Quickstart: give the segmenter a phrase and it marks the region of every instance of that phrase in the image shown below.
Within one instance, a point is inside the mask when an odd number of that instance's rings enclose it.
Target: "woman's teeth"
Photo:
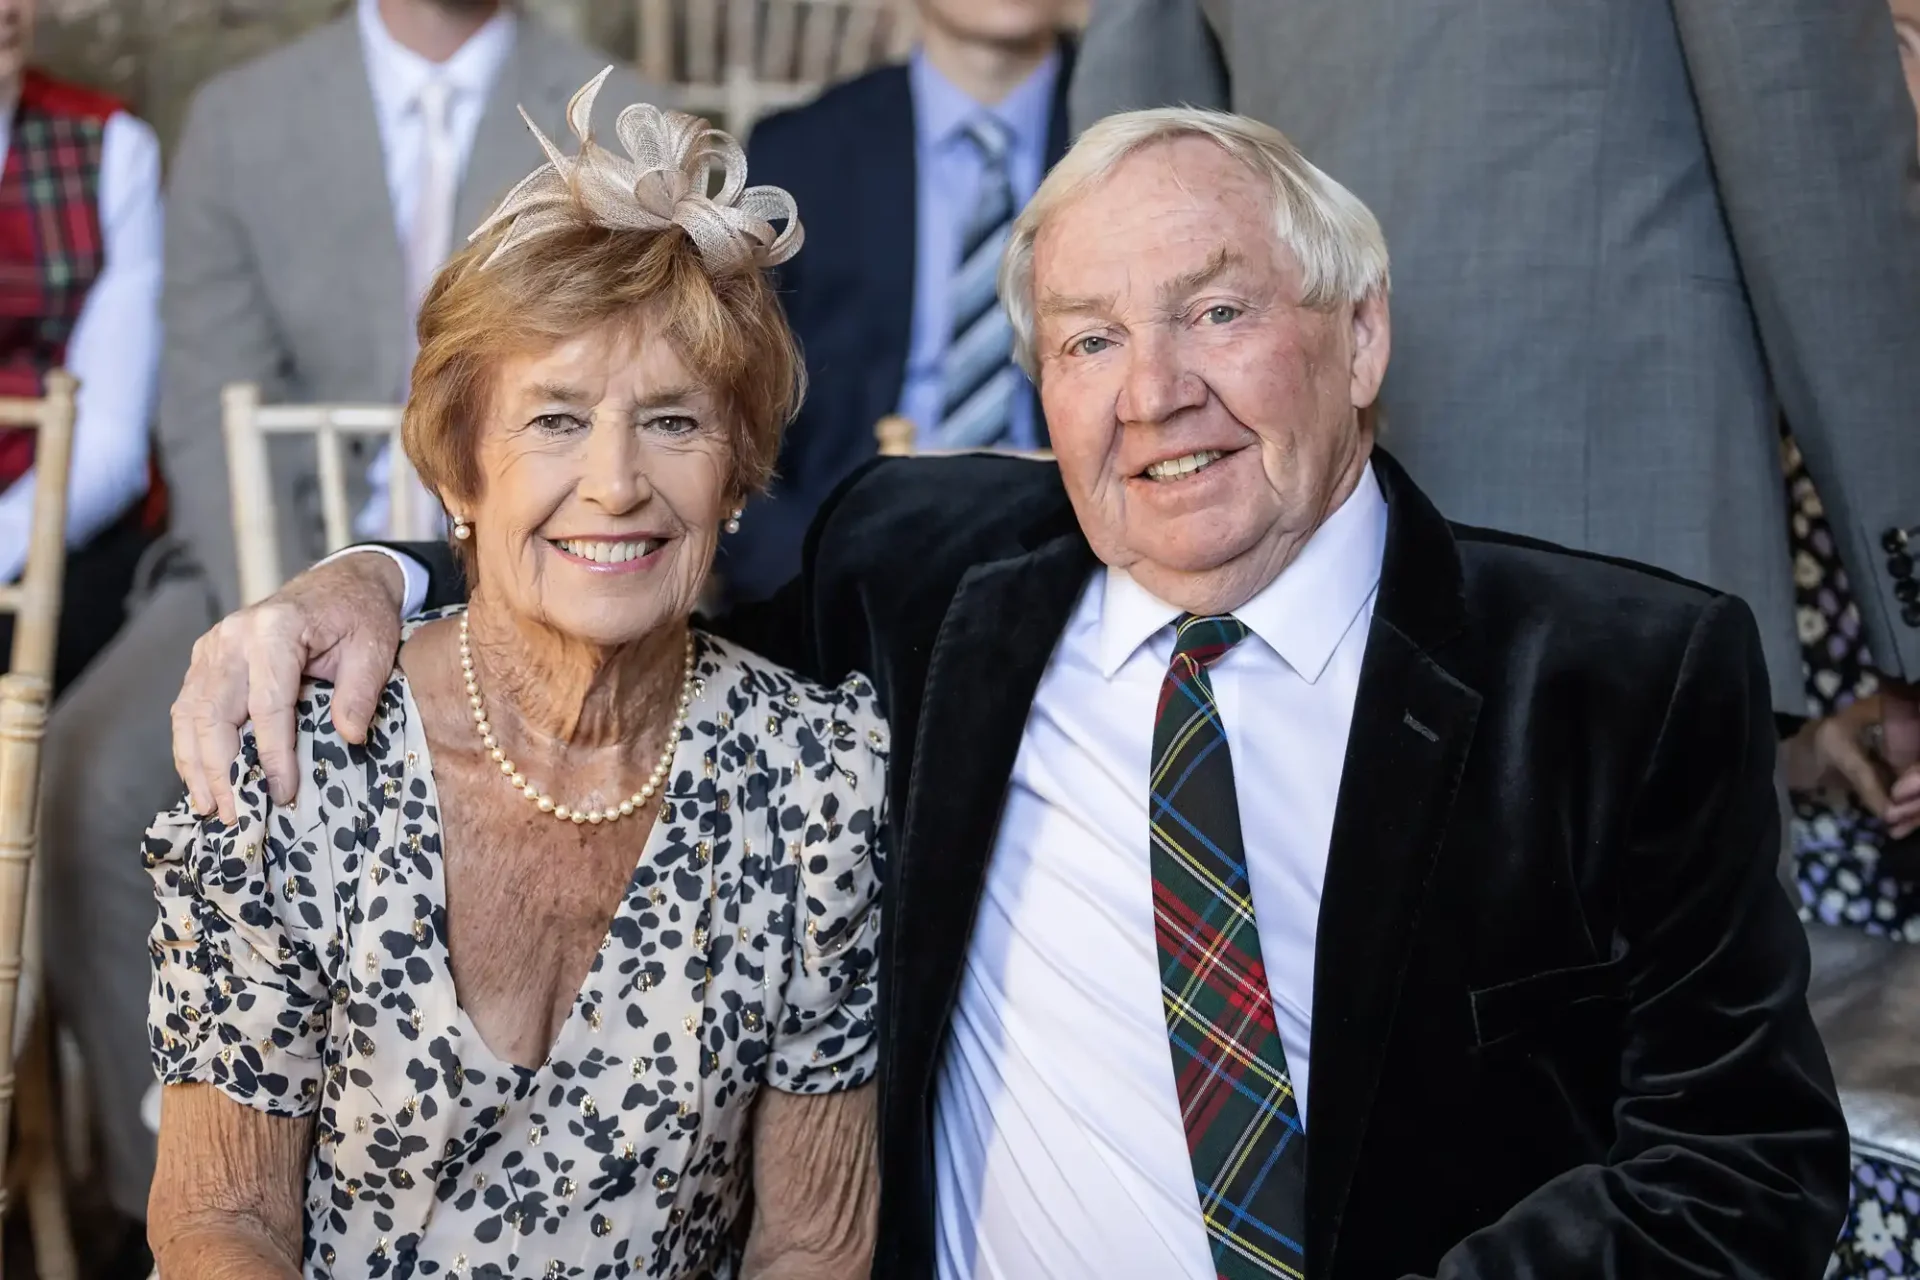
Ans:
[[[613,542],[597,540],[556,540],[555,545],[574,556],[597,563],[620,564],[640,558],[658,548],[663,543],[658,539],[645,539],[629,542]]]
[[[1145,473],[1150,479],[1161,480],[1178,478],[1200,471],[1223,456],[1224,452],[1208,450],[1194,453],[1153,464],[1146,469]]]

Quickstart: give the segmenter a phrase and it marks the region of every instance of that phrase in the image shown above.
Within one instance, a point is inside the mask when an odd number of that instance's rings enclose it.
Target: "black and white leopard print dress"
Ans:
[[[208,1082],[243,1104],[280,1116],[318,1117],[306,1182],[304,1264],[306,1277],[730,1277],[731,1237],[749,1181],[749,1108],[760,1086],[817,1094],[860,1086],[874,1072],[875,948],[880,921],[887,729],[862,676],[832,688],[813,684],[727,643],[699,636],[696,690],[656,825],[547,1063],[533,1071],[494,1057],[459,1006],[448,960],[438,807],[427,742],[404,676],[395,671],[364,749],[332,732],[328,686],[309,685],[298,707],[305,780],[290,808],[271,804],[250,737],[235,771],[240,818],[232,828],[178,809],[157,820],[143,847],[161,909],[152,937],[151,1051],[163,1083]]]

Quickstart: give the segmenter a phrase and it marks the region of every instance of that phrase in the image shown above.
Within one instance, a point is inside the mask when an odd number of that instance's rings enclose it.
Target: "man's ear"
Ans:
[[[1375,288],[1353,306],[1351,319],[1353,350],[1350,391],[1351,405],[1358,410],[1373,404],[1377,398],[1387,369],[1391,348],[1391,326],[1388,296],[1384,288]]]

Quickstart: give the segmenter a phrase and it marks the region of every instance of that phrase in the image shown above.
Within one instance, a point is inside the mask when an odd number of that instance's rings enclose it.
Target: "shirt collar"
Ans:
[[[1308,684],[1317,683],[1337,647],[1378,587],[1386,539],[1387,507],[1369,462],[1352,494],[1313,534],[1292,563],[1234,614]],[[1153,596],[1122,568],[1106,568],[1098,637],[1099,664],[1104,677],[1111,680],[1134,653],[1177,619],[1182,610]]]
[[[922,48],[916,48],[911,57],[909,71],[917,140],[922,148],[942,146],[959,136],[966,123],[984,114],[993,116],[1011,132],[1014,147],[1044,148],[1051,123],[1052,109],[1061,63],[1060,53],[1057,48],[1001,102],[990,107],[976,101],[935,69]]]
[[[421,89],[430,79],[441,78],[463,97],[478,102],[490,97],[494,82],[512,48],[518,23],[511,5],[504,5],[444,63],[435,63],[398,42],[386,28],[378,12],[378,0],[359,0],[357,11],[359,29],[367,57],[373,93],[385,114],[396,115],[411,109]]]

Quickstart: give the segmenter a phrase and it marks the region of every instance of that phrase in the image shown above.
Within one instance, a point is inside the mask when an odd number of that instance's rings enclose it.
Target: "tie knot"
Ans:
[[[990,164],[997,165],[1003,163],[1011,147],[1012,139],[1008,127],[996,117],[989,115],[982,115],[974,118],[965,125],[966,134]]]
[[[435,77],[422,84],[415,96],[414,105],[430,129],[444,129],[454,92],[453,87],[448,81]]]
[[[1215,663],[1249,634],[1249,627],[1231,614],[1196,616],[1187,613],[1177,620],[1174,659],[1186,657],[1203,670]]]

